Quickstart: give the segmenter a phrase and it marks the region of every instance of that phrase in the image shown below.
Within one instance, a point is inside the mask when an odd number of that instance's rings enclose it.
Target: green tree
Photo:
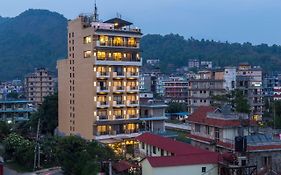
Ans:
[[[181,103],[171,102],[171,104],[170,102],[166,111],[169,113],[172,113],[183,112],[187,111],[186,106],[185,104]]]
[[[53,135],[55,129],[58,125],[58,94],[56,93],[53,95],[45,97],[43,104],[39,107],[38,111],[32,116],[30,123],[33,129],[34,130],[38,129],[37,128],[38,119],[40,118],[41,129],[40,129],[42,134],[51,134]]]
[[[234,105],[236,112],[245,113],[249,114],[250,112],[250,106],[248,102],[248,101],[243,94],[243,92],[238,90],[237,89],[234,93],[233,105]]]

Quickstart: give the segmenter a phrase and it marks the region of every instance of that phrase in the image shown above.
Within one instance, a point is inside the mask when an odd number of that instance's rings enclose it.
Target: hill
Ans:
[[[33,71],[35,67],[46,67],[53,71],[55,71],[56,60],[66,56],[67,40],[67,33],[66,28],[68,20],[59,14],[45,10],[35,10],[31,9],[13,18],[0,18],[0,54],[0,80],[7,80],[17,78],[22,78],[24,74]]]
[[[56,72],[56,60],[65,58],[67,54],[67,19],[58,13],[45,10],[38,10],[30,9],[13,18],[6,18],[0,17],[0,80],[9,80],[17,78],[22,78],[26,74],[33,71],[37,67],[47,67],[50,71]],[[163,36],[156,34],[144,36],[141,43],[142,55],[144,59],[153,58],[159,58],[161,61],[161,69],[167,72],[167,65],[173,63],[176,67],[187,66],[189,59],[197,58],[203,60],[211,60],[217,66],[223,66],[236,65],[242,62],[248,62],[254,65],[261,65],[266,71],[280,70],[281,66],[281,47],[276,45],[270,46],[263,44],[255,46],[250,43],[245,43],[241,44],[237,43],[219,42],[207,40],[186,39],[176,34],[171,34]]]
[[[186,40],[181,36],[173,34],[163,36],[159,35],[147,35],[143,37],[141,45],[143,52],[143,58],[159,58],[161,61],[160,66],[162,70],[166,70],[168,64],[175,64],[176,67],[187,66],[188,62],[188,59],[192,59],[197,58],[201,60],[208,60],[212,61],[217,66],[233,66],[237,65],[242,62],[247,62],[253,65],[259,65],[266,71],[270,71],[281,70],[281,46],[273,45],[274,46],[269,46],[266,44],[257,45],[255,46],[250,43],[242,43],[244,44],[237,43],[219,42],[207,40],[198,40],[191,38]]]

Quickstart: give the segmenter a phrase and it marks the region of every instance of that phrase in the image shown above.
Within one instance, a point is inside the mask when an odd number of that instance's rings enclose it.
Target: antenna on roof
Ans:
[[[117,14],[117,18],[120,18],[121,20],[122,16],[121,14],[117,12],[116,16]]]
[[[97,5],[96,4],[96,0],[95,0],[95,4],[94,13],[94,17],[93,15],[94,19],[93,19],[96,23],[99,19],[97,18],[99,18]]]

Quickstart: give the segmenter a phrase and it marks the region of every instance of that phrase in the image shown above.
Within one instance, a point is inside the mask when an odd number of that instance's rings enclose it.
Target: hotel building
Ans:
[[[133,24],[120,18],[115,18],[102,22],[97,19],[97,13],[91,16],[85,15],[81,15],[75,20],[69,21],[68,26],[68,58],[63,60],[59,60],[57,65],[58,71],[59,112],[59,131],[64,135],[78,135],[86,139],[90,140],[94,139],[99,140],[115,138],[131,138],[138,135],[139,127],[139,70],[142,63],[139,45],[142,34],[140,29],[131,26]]]

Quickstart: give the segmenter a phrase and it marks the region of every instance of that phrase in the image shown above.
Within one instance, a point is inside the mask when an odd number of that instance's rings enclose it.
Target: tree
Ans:
[[[244,96],[242,91],[236,90],[234,93],[233,106],[234,104],[235,110],[236,112],[249,114],[250,112],[250,106],[247,99]]]
[[[53,95],[45,97],[43,104],[39,107],[38,111],[32,116],[31,121],[31,125],[34,130],[36,130],[38,121],[39,117],[40,119],[41,129],[40,129],[42,134],[49,134],[53,135],[55,129],[58,125],[58,94],[56,93]]]
[[[9,132],[10,134],[11,129],[10,125],[3,121],[0,121],[0,140],[3,140],[7,135],[8,137]]]
[[[16,92],[12,92],[7,94],[7,98],[14,99],[19,99],[19,94]]]
[[[166,111],[169,113],[170,113],[185,112],[186,110],[186,105],[181,103],[171,102],[171,104],[170,102]]]

